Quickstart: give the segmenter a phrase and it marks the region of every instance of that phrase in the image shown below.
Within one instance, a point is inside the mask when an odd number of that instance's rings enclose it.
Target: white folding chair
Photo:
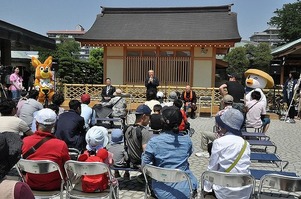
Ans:
[[[61,178],[61,185],[60,190],[54,191],[44,191],[32,190],[35,197],[36,198],[51,198],[55,197],[60,196],[61,199],[63,198],[63,193],[64,179],[62,173],[58,164],[52,161],[48,160],[32,160],[20,159],[16,165],[16,168],[23,182],[26,182],[25,177],[26,173],[37,174],[46,174],[51,173],[56,171],[60,173],[59,174]]]
[[[249,174],[241,173],[217,172],[219,171],[206,171],[202,173],[201,178],[201,195],[204,196],[204,181],[207,181],[213,184],[228,188],[241,187],[252,185],[252,191],[250,197],[251,199],[254,195],[255,183],[256,182],[253,176]]]
[[[185,172],[178,169],[174,169],[157,167],[152,165],[145,165],[143,168],[143,172],[146,183],[145,190],[145,199],[148,198],[150,191],[149,187],[149,183],[147,177],[148,176],[153,179],[160,182],[167,183],[175,183],[184,181],[188,181],[190,192],[190,198],[193,198],[193,189],[191,180],[187,174]]]
[[[118,199],[119,195],[119,190],[118,181],[114,179],[114,178],[109,167],[105,164],[100,162],[82,162],[71,160],[70,160],[65,163],[64,167],[67,175],[67,182],[66,197],[69,198],[107,198],[107,197],[111,198]],[[109,186],[110,188],[102,192],[86,193],[82,191],[81,181],[81,177],[84,175],[97,175],[102,174],[104,173],[108,173],[109,179]]]
[[[276,194],[279,196],[284,196],[281,198],[286,198],[289,196],[293,196],[297,198],[301,198],[301,177],[295,177],[276,174],[265,174],[260,180],[260,182],[258,190],[258,195],[257,195],[259,199],[264,198],[271,198],[268,196],[272,194]],[[263,189],[268,189],[268,193],[263,194]]]

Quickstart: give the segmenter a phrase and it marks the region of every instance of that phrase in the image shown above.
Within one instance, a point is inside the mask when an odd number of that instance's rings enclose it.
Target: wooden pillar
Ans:
[[[5,66],[7,66],[11,65],[11,44],[10,40],[0,40],[0,44],[1,56],[1,64]]]

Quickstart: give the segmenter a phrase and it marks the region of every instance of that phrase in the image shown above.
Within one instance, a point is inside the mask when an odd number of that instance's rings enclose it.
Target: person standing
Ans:
[[[13,70],[14,73],[11,74],[9,79],[10,79],[11,84],[9,88],[10,92],[11,90],[12,95],[12,99],[16,102],[20,99],[21,93],[22,88],[23,88],[22,84],[23,80],[21,76],[19,75],[20,69],[19,71],[19,67],[14,67]]]
[[[184,102],[184,112],[185,110],[187,116],[188,112],[188,109],[191,108],[191,116],[190,114],[191,119],[195,119],[195,112],[197,108],[196,104],[197,98],[196,100],[196,95],[194,91],[193,92],[191,88],[188,84],[185,89],[186,90],[182,92],[181,98]]]
[[[294,117],[296,116],[296,112],[294,104],[294,92],[300,89],[300,85],[297,85],[299,77],[299,74],[295,71],[291,71],[288,79],[285,83],[283,89],[283,99],[289,109],[288,112],[288,117],[286,121],[288,123],[295,123]]]
[[[238,77],[238,75],[236,74],[231,74],[233,75],[228,75],[229,79],[229,81],[223,84],[219,87],[220,94],[223,96],[224,96],[227,94],[231,95],[232,96],[234,100],[233,103],[244,103],[240,100],[243,100],[244,98],[245,91],[244,86],[237,81]],[[227,92],[224,90],[227,89]]]
[[[154,76],[154,70],[149,70],[148,72],[148,76],[145,81],[146,93],[148,93],[151,89],[156,95],[157,91],[157,87],[159,86],[159,82],[158,78]]]
[[[116,88],[115,87],[111,85],[111,80],[110,78],[106,78],[106,86],[102,88],[102,92],[101,94],[102,98],[102,102],[108,102],[112,99],[111,98],[115,97],[113,95],[116,90]]]

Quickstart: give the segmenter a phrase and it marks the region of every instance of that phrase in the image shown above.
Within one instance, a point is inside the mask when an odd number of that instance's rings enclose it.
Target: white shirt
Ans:
[[[253,100],[251,98],[251,94],[253,91],[257,91],[260,92],[261,96],[260,100],[258,101],[262,101],[265,107],[267,106],[267,100],[265,95],[262,90],[263,89],[257,88],[251,91],[247,94],[246,94],[245,98],[246,102]]]
[[[91,124],[94,125],[95,123],[95,117],[94,113],[92,117],[92,115],[93,111],[92,113],[92,108],[91,108],[86,104],[81,104],[81,116],[84,118],[85,122],[85,126],[88,130],[90,123],[91,120]]]
[[[222,137],[217,139],[213,141],[212,153],[210,159],[209,164],[207,169],[209,170],[225,172],[225,170],[229,168],[235,160],[242,149],[244,144],[244,139],[229,132],[228,132]],[[237,188],[225,188],[217,185],[213,185],[213,188],[218,199],[248,199],[250,196],[252,190],[251,187]],[[247,142],[247,146],[241,158],[235,166],[230,172],[233,173],[250,173],[249,168],[251,163],[250,158],[250,146]],[[205,182],[204,190],[209,193],[212,189],[212,184],[206,181]]]
[[[246,115],[246,125],[247,127],[260,128],[262,125],[261,115],[264,114],[266,114],[266,109],[263,101],[251,100],[253,101],[246,102],[246,105],[248,108],[249,109]]]

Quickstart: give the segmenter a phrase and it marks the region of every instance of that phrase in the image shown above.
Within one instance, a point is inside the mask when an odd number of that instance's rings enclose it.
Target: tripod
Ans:
[[[288,116],[289,112],[290,109],[293,104],[293,102],[294,100],[300,85],[301,77],[301,73],[299,77],[299,78],[294,88],[293,87],[294,91],[292,98],[292,101],[291,99],[290,104],[287,110],[287,112],[285,116],[284,121],[286,121]]]

